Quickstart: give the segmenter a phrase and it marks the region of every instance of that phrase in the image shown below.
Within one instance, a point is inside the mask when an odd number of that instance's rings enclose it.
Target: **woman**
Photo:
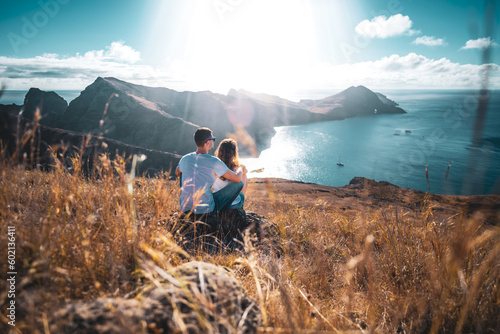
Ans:
[[[219,145],[214,155],[221,160],[226,164],[228,168],[235,172],[242,168],[243,172],[242,180],[244,185],[241,191],[236,198],[230,205],[229,209],[240,209],[243,207],[245,199],[245,194],[247,187],[247,171],[246,167],[239,162],[239,157],[237,143],[234,139],[224,139]],[[225,187],[230,181],[223,177],[219,177],[215,182],[213,186],[214,188],[214,193]]]

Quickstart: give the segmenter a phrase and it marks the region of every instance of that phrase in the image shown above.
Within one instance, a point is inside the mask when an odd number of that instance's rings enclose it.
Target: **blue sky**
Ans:
[[[341,89],[361,84],[373,89],[390,88],[424,89],[479,88],[484,68],[490,69],[490,88],[500,89],[499,63],[495,59],[498,47],[495,37],[499,35],[499,26],[487,27],[485,13],[493,14],[493,23],[500,17],[500,7],[493,1],[388,0],[151,0],[140,1],[122,0],[51,0],[29,1],[20,0],[13,2],[3,2],[0,11],[0,80],[9,89],[28,89],[33,86],[48,90],[73,89],[82,90],[99,76],[113,76],[123,80],[145,85],[167,87],[178,90],[210,90],[223,93],[232,88],[290,96],[296,91],[307,89]],[[491,55],[487,65],[482,65],[485,47],[490,47]],[[488,2],[497,5],[486,10]]]

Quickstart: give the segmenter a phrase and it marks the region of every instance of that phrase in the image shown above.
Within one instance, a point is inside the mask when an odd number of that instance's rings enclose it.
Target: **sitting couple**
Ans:
[[[221,142],[215,153],[216,157],[208,154],[209,150],[214,149],[215,138],[209,128],[198,128],[193,136],[197,146],[197,151],[183,156],[176,170],[176,175],[180,177],[181,186],[180,205],[182,211],[186,213],[202,214],[217,213],[233,209],[239,209],[243,207],[247,185],[247,168],[239,163],[238,149],[236,141],[227,138]]]

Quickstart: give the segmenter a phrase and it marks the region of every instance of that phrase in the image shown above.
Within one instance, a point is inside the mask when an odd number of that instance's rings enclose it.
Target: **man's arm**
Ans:
[[[238,183],[241,181],[242,181],[243,175],[247,173],[247,170],[245,166],[242,166],[242,168],[239,168],[236,173],[231,170],[228,170],[224,175],[223,173],[223,177],[231,181]]]
[[[180,177],[182,173],[178,167],[176,167],[176,169],[175,174],[179,177]]]

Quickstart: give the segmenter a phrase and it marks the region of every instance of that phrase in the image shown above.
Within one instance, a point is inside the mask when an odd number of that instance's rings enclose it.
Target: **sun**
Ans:
[[[209,87],[216,91],[226,92],[230,88],[240,88],[260,92],[285,93],[308,81],[308,70],[315,58],[316,47],[314,38],[315,34],[311,10],[308,2],[295,0],[278,0],[267,2],[263,0],[241,1],[221,1],[227,5],[222,12],[214,7],[217,1],[199,1],[191,19],[190,31],[185,56],[188,71],[187,80]]]

